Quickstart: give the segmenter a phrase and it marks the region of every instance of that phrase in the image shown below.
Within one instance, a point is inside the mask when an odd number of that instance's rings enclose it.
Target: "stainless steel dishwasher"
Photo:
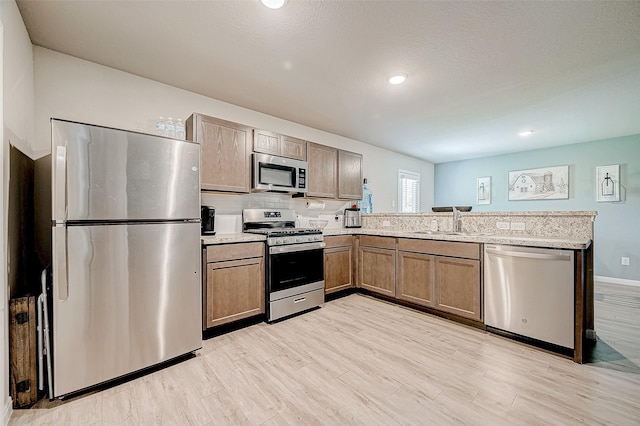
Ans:
[[[484,294],[485,322],[487,326],[568,348],[574,349],[574,253],[570,250],[544,249],[526,247],[486,244],[484,255]]]

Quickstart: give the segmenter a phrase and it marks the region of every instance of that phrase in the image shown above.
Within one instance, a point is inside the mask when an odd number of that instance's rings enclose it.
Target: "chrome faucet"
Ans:
[[[462,215],[460,211],[454,206],[452,207],[453,215],[452,228],[453,232],[461,232],[462,230]]]

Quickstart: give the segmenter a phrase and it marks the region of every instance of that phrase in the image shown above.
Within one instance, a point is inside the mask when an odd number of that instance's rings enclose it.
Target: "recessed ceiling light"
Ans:
[[[526,130],[528,131],[519,132],[519,135],[524,137],[529,136],[534,133],[534,130]]]
[[[261,3],[265,6],[271,9],[277,9],[281,8],[285,5],[286,1],[287,0],[261,0]]]
[[[403,83],[407,78],[407,74],[403,73],[397,73],[387,77],[387,81],[391,84],[397,85]]]

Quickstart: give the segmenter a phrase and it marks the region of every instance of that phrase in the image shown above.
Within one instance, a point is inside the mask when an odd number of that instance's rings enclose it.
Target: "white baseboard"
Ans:
[[[625,279],[619,278],[600,276],[594,276],[594,280],[597,281],[609,283],[640,287],[640,281],[636,280]]]
[[[8,425],[12,412],[12,399],[9,395],[6,402],[3,410],[2,419],[2,425]]]

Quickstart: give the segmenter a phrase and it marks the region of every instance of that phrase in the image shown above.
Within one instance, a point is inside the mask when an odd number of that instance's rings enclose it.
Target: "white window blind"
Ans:
[[[402,213],[417,213],[420,209],[420,201],[419,197],[420,191],[420,174],[404,170],[398,170],[398,211]]]

